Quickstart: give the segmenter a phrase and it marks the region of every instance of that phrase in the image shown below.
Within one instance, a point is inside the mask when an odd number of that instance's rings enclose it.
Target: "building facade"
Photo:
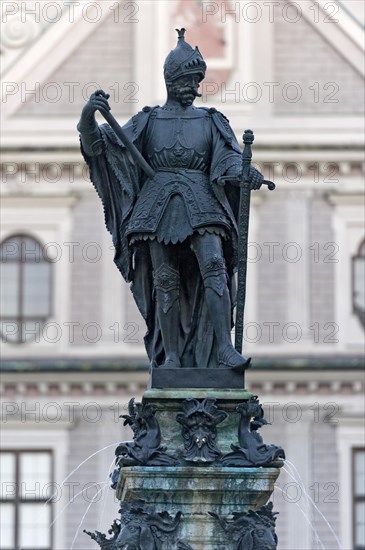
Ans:
[[[272,426],[263,437],[284,447],[289,461],[281,473],[273,499],[279,515],[277,530],[280,550],[344,549],[365,550],[365,471],[363,358],[365,310],[363,285],[365,248],[363,188],[364,43],[362,2],[277,1],[273,2],[125,1],[2,2],[2,124],[1,228],[2,440],[1,545],[2,549],[83,550],[96,546],[83,534],[82,529],[107,531],[119,508],[107,481],[117,443],[132,436],[119,420],[132,396],[141,397],[148,381],[148,365],[143,343],[145,327],[127,287],[113,263],[113,244],[104,226],[103,211],[80,154],[76,126],[84,103],[98,87],[111,94],[111,110],[121,124],[146,105],[162,104],[165,95],[162,66],[167,53],[176,45],[175,27],[187,27],[186,41],[198,45],[209,66],[199,105],[219,108],[230,120],[240,142],[244,129],[252,128],[256,137],[253,149],[255,165],[278,186],[274,193],[264,190],[252,194],[247,303],[244,336],[246,353],[253,356],[253,367],[247,374],[247,388],[259,395]]]

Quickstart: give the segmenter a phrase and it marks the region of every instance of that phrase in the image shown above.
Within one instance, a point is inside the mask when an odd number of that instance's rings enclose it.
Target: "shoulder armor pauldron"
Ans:
[[[146,124],[150,117],[158,106],[151,107],[146,105],[142,110],[132,117],[133,131],[134,139],[137,139],[143,130]]]
[[[226,142],[230,145],[232,145],[232,141],[234,137],[233,132],[229,124],[229,122],[227,118],[220,112],[216,110],[213,114],[212,118],[213,118],[214,122],[224,138]]]
[[[210,115],[216,127],[228,145],[229,145],[238,152],[240,152],[240,149],[233,131],[226,116],[215,108],[202,108]]]

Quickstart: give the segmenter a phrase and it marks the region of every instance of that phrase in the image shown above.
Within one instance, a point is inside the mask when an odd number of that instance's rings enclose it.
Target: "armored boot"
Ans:
[[[241,355],[233,346],[231,340],[231,310],[230,312],[231,305],[229,293],[226,287],[220,297],[211,287],[206,287],[205,294],[208,307],[211,319],[218,342],[218,355],[219,367],[224,367],[240,369],[241,368],[247,368],[251,359]]]
[[[158,319],[162,335],[165,352],[165,362],[159,367],[168,368],[177,368],[181,366],[178,349],[179,321],[180,314],[179,309],[179,272],[168,265],[164,263],[153,273],[154,286],[156,294],[157,310]]]
[[[247,368],[250,362],[250,358],[246,358],[236,351],[231,342],[231,303],[227,281],[227,274],[224,259],[218,255],[214,255],[210,260],[205,262],[201,269],[205,291],[205,297],[210,317],[218,343],[218,355],[219,367],[225,367],[237,369]]]

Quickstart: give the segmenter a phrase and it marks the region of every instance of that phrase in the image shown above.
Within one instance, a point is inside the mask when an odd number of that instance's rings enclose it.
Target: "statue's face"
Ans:
[[[198,91],[200,79],[198,75],[192,74],[188,75],[182,76],[172,82],[170,89],[170,93],[174,99],[175,99],[184,107],[192,105],[195,99],[199,95]]]

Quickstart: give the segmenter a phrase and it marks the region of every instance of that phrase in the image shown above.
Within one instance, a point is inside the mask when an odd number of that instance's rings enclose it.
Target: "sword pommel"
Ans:
[[[243,143],[246,145],[251,145],[253,142],[255,138],[254,137],[253,131],[249,129],[245,130],[242,140],[243,138]]]
[[[244,148],[242,155],[242,173],[241,173],[243,181],[248,181],[249,179],[250,170],[252,155],[252,151],[251,146],[254,140],[254,135],[252,130],[245,130],[243,137]]]

